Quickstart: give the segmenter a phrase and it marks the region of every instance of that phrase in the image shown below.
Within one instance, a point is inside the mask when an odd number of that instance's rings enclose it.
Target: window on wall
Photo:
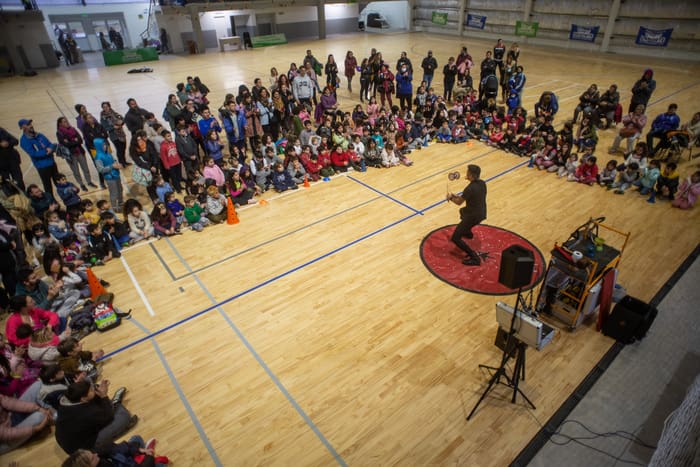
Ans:
[[[69,33],[76,39],[83,38],[87,38],[86,34],[84,30],[83,23],[79,21],[69,21],[68,24]]]
[[[120,20],[108,20],[106,21],[107,25],[107,29],[112,28],[116,31],[122,34],[124,33]]]

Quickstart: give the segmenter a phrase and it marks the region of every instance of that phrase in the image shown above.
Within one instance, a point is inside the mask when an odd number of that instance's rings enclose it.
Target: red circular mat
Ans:
[[[511,231],[497,227],[486,225],[477,225],[472,230],[474,235],[473,239],[464,239],[481,257],[481,266],[466,266],[461,263],[466,254],[455,246],[450,239],[456,225],[450,225],[441,227],[429,233],[423,240],[420,247],[421,259],[429,271],[439,279],[455,287],[472,292],[490,295],[506,295],[516,293],[513,289],[508,288],[498,282],[502,251],[512,245],[519,245],[533,252],[535,261],[532,282],[523,288],[523,291],[534,288],[542,279],[546,268],[544,258],[538,248],[526,239]]]

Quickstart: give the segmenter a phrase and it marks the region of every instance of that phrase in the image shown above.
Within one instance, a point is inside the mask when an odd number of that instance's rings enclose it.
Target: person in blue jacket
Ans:
[[[20,119],[18,125],[23,133],[20,139],[20,146],[30,157],[34,166],[38,172],[44,188],[44,192],[54,194],[52,182],[54,176],[57,172],[57,168],[54,157],[54,153],[56,149],[56,144],[50,142],[47,137],[40,133],[37,133],[33,126],[31,119]]]
[[[552,91],[546,91],[542,93],[540,98],[534,107],[535,116],[539,118],[540,117],[554,117],[558,111],[558,100],[556,96]]]
[[[508,80],[508,86],[510,90],[516,92],[521,99],[522,97],[522,92],[526,82],[526,78],[523,66],[517,65],[515,74]]]
[[[668,146],[668,132],[679,129],[680,123],[680,118],[676,113],[678,105],[673,103],[668,106],[667,112],[658,115],[653,121],[650,129],[646,137],[647,146],[650,151],[650,155],[653,156],[659,149],[659,148]],[[659,138],[660,140],[658,144],[654,147],[653,142],[654,138]]]
[[[98,172],[103,176],[109,192],[111,207],[116,211],[121,210],[123,203],[123,191],[120,174],[121,164],[114,160],[111,154],[106,151],[106,140],[101,138],[96,138],[94,141],[96,153],[94,162]]]
[[[401,109],[411,111],[412,101],[412,72],[409,66],[410,62],[408,63],[402,63],[396,74],[396,93],[399,103]]]

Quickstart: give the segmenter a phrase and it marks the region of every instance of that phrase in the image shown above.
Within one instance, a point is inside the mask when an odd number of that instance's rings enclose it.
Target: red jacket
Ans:
[[[331,165],[331,161],[332,161],[330,154],[329,154],[325,152],[319,152],[318,157],[318,165],[321,167],[325,167]]]
[[[162,141],[160,149],[160,157],[163,165],[166,170],[177,165],[181,163],[181,158],[177,150],[176,143],[174,142]]]
[[[349,165],[349,160],[350,160],[349,156],[347,152],[341,151],[334,151],[331,155],[331,159],[333,166],[338,167],[344,167]]]
[[[59,325],[59,318],[57,314],[50,311],[35,307],[29,311],[29,315],[31,318],[33,330],[41,329],[47,325],[49,325],[53,327]],[[16,333],[17,329],[23,322],[21,315],[17,312],[11,314],[7,320],[5,330],[5,336],[9,342],[17,346],[28,346],[30,338],[20,339],[17,338]]]

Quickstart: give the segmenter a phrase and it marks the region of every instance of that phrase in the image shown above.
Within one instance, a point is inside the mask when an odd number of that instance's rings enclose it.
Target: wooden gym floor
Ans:
[[[85,348],[104,348],[109,355],[102,369],[114,388],[128,386],[125,405],[141,419],[133,432],[159,438],[158,450],[179,465],[504,465],[511,461],[614,343],[588,323],[571,332],[564,330],[542,352],[528,351],[527,379],[521,387],[538,408],[530,411],[521,401],[510,405],[508,391],[501,387],[485,400],[471,422],[464,419],[484,388],[489,375],[477,368],[478,363],[497,364],[500,352],[494,345],[496,300],[515,298],[470,294],[439,281],[424,268],[417,251],[422,238],[433,229],[458,221],[457,207],[442,203],[447,172],[478,163],[489,186],[487,223],[514,231],[536,244],[549,260],[549,250],[589,217],[605,216],[612,227],[632,233],[620,267],[619,280],[631,294],[648,301],[698,243],[699,208],[684,213],[661,201],[651,206],[633,191],[618,197],[600,188],[574,184],[524,166],[524,160],[477,143],[470,145],[435,145],[414,154],[415,166],[355,173],[271,199],[269,205],[240,209],[241,224],[216,226],[197,233],[135,246],[97,272],[111,283],[118,307],[133,309],[134,318],[111,332],[87,336]],[[492,42],[417,34],[383,35],[357,34],[254,50],[179,57],[143,64],[154,68],[153,74],[125,74],[129,67],[42,71],[38,77],[6,79],[0,92],[4,105],[0,125],[15,132],[18,118],[33,118],[37,129],[53,138],[56,118],[61,112],[74,120],[73,104],[80,102],[96,113],[102,100],[110,100],[118,112],[126,111],[126,98],[131,97],[159,116],[167,95],[188,75],[199,75],[211,89],[211,104],[218,106],[227,92],[237,93],[238,85],[260,76],[266,84],[270,66],[286,71],[289,60],[300,60],[308,47],[321,59],[333,52],[340,63],[349,47],[361,59],[375,46],[392,65],[404,49],[417,67],[428,48],[433,50],[441,66],[466,43],[477,64]],[[553,90],[559,97],[558,125],[571,116],[581,92],[593,81],[603,88],[618,83],[626,110],[631,86],[650,65],[659,84],[648,109],[650,120],[674,101],[684,122],[699,108],[690,107],[700,94],[697,64],[523,46],[520,60],[528,77],[523,101],[529,112],[542,91]],[[57,465],[65,455],[51,438],[4,456],[3,463],[16,459],[22,466]],[[605,163],[614,132],[601,132],[598,162]],[[359,102],[344,89],[338,93],[343,108],[349,109]],[[26,157],[23,163],[29,182],[38,179]],[[697,170],[697,162],[683,162],[681,175]],[[464,179],[449,185],[454,192],[463,189]],[[441,92],[441,73],[436,74],[435,87]],[[95,192],[94,199],[106,198],[107,192]]]

